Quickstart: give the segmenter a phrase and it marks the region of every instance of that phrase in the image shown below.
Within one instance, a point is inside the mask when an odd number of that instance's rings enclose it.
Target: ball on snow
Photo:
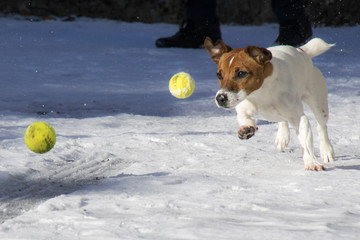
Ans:
[[[30,150],[36,153],[45,153],[51,150],[54,146],[56,142],[56,135],[55,131],[48,123],[42,122],[38,122],[31,124],[27,129],[25,133],[24,138],[26,144]]]
[[[178,73],[177,73],[170,79],[169,84],[169,89],[171,93],[174,97],[183,99],[188,97],[191,96],[194,91],[195,87],[195,83],[194,79],[190,76],[190,74],[184,72],[180,72]]]

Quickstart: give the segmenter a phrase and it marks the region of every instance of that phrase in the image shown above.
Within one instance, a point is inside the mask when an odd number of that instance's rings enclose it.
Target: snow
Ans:
[[[29,21],[17,16],[0,19],[0,51],[2,56],[0,80],[0,239],[306,239],[358,239],[360,235],[360,150],[360,127],[358,123],[360,112],[360,65],[358,40],[360,27],[315,28],[313,34],[337,46],[313,60],[322,71],[328,83],[330,116],[328,127],[330,138],[335,149],[336,161],[326,165],[327,172],[304,172],[300,146],[292,128],[291,142],[283,153],[279,153],[274,145],[277,124],[268,122],[258,116],[259,131],[249,140],[238,140],[235,112],[216,108],[214,96],[218,89],[214,65],[204,49],[157,49],[153,42],[159,37],[170,35],[177,31],[177,25],[126,23],[100,19],[78,19],[72,22],[50,21]],[[249,45],[270,46],[277,35],[277,24],[259,26],[222,26],[223,40],[232,47],[243,47]],[[36,121],[46,121],[57,131],[57,143],[50,152],[42,155],[33,153],[24,144],[23,136],[27,126]],[[182,100],[172,97],[168,89],[168,82],[172,75],[181,71],[189,72],[197,82],[192,97]],[[314,120],[310,110],[305,110],[315,131]],[[316,150],[318,155],[317,132],[313,131]]]

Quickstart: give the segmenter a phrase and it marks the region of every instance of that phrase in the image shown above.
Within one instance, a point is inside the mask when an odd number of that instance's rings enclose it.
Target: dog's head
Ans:
[[[220,107],[229,108],[233,108],[242,101],[250,94],[261,87],[264,81],[264,79],[272,73],[272,65],[270,62],[272,55],[270,51],[264,48],[254,46],[250,46],[240,49],[233,49],[220,40],[214,44],[208,36],[204,41],[204,46],[214,62],[218,65],[217,76],[220,85],[220,89],[216,95],[216,104]]]

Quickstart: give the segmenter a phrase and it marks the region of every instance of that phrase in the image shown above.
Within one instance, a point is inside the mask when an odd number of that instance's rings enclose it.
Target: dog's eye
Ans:
[[[219,80],[223,80],[223,78],[221,70],[216,73],[217,77]]]
[[[236,71],[236,78],[241,79],[247,76],[249,73],[244,71]]]

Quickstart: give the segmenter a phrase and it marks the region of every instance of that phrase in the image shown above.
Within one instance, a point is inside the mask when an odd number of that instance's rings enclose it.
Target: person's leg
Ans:
[[[157,39],[155,43],[157,47],[173,47],[194,48],[198,48],[202,46],[206,37],[208,36],[215,42],[220,39],[221,39],[221,35],[219,23],[216,12],[216,0],[186,0],[185,3],[186,18],[181,26],[179,31],[174,35],[170,37],[161,38]]]
[[[273,11],[279,22],[280,23],[296,20],[301,19],[305,19],[305,14],[303,0],[272,0],[272,5]]]
[[[304,6],[303,0],[273,0],[271,1],[273,11],[279,23],[279,35],[276,42],[282,45],[291,45],[296,46],[304,43],[312,36],[312,32],[311,25],[306,16]]]
[[[216,4],[216,0],[188,0],[186,1],[185,2],[185,6],[186,16],[187,20],[200,24],[207,24],[212,23],[217,21]]]

